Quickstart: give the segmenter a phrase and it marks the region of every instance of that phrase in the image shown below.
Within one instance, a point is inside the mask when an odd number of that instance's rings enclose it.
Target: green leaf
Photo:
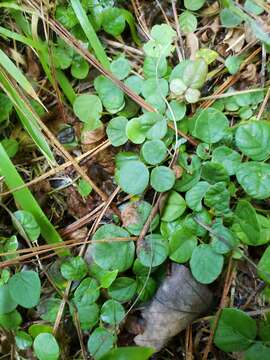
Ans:
[[[153,297],[157,289],[157,285],[154,279],[148,276],[138,276],[137,278],[138,286],[137,290],[137,294],[140,300],[140,301],[145,302],[150,301]]]
[[[78,185],[78,190],[79,192],[82,197],[86,197],[91,193],[92,189],[92,188],[88,181],[84,180],[85,179],[80,179]]]
[[[151,185],[156,191],[161,192],[165,192],[169,190],[173,187],[175,180],[175,175],[173,171],[169,167],[163,166],[158,166],[152,170],[150,180]]]
[[[146,166],[140,161],[135,160],[133,161],[126,161],[121,165],[120,169],[116,171],[116,176],[115,174],[116,181],[123,191],[129,194],[135,195],[140,194],[145,190],[148,185],[149,179],[149,172]],[[136,179],[136,181],[133,180]]]
[[[225,65],[229,72],[229,73],[233,75],[237,73],[238,72],[243,61],[241,57],[239,56],[228,56],[225,61]]]
[[[193,89],[197,89],[201,88],[206,80],[208,69],[208,68],[207,64],[204,59],[200,58],[195,60],[190,60],[185,68],[183,75],[183,81],[186,86]]]
[[[125,79],[124,83],[137,94],[140,94],[142,90],[142,87],[144,80],[140,77],[136,75],[132,75]]]
[[[112,350],[101,358],[99,359],[102,360],[127,360],[125,359],[134,360],[148,360],[154,352],[154,350],[150,348],[142,347],[125,347],[121,348],[122,347]]]
[[[224,166],[220,163],[210,162],[208,161],[203,164],[202,168],[201,177],[206,181],[212,184],[219,182],[229,182],[229,175],[227,171]]]
[[[204,142],[210,144],[215,143],[221,140],[225,136],[227,131],[229,127],[229,122],[226,116],[220,111],[216,109],[212,108],[207,108],[209,109],[204,109],[200,112],[195,121],[195,125],[193,130],[192,135],[198,138]]]
[[[61,273],[64,278],[68,280],[80,280],[86,275],[87,271],[87,266],[83,258],[79,256],[78,256],[67,259],[61,265]]]
[[[197,50],[196,54],[196,58],[200,58],[204,59],[207,64],[208,65],[212,63],[218,58],[219,54],[215,51],[211,49],[207,48],[202,48],[198,50]]]
[[[181,216],[184,212],[186,208],[186,204],[184,198],[179,194],[175,191],[171,191],[168,197],[162,213],[162,220],[166,222],[170,222],[175,220]]]
[[[168,94],[168,81],[162,78],[160,79],[152,78],[148,78],[150,79],[145,80],[142,85],[142,95],[146,98],[150,97],[151,95],[155,94],[161,97],[166,97]],[[157,117],[157,115],[152,113],[150,113],[152,117]]]
[[[226,184],[223,182],[218,182],[215,184],[210,186],[207,190],[204,197],[204,201],[205,205],[209,207],[214,209],[216,215],[223,215],[229,212],[230,195],[229,191],[226,187]]]
[[[109,139],[112,145],[116,147],[125,144],[128,140],[128,138],[126,134],[126,127],[128,123],[128,121],[125,117],[121,116],[119,116],[110,120],[110,121],[106,129],[106,132]]]
[[[241,164],[238,168],[236,172],[237,181],[245,191],[245,192],[253,198],[258,199],[267,199],[270,195],[270,165],[265,163],[261,163],[253,161]]]
[[[168,253],[168,244],[167,242],[161,235],[157,234],[152,234],[146,236],[143,244],[139,251],[138,258],[143,265],[147,267],[154,267],[159,265],[165,261],[167,257]]]
[[[15,338],[16,346],[21,350],[25,350],[32,346],[33,341],[30,335],[23,331],[18,331],[16,334]]]
[[[36,272],[29,270],[31,271],[22,271],[17,273],[11,277],[8,283],[9,292],[13,300],[17,302],[20,305],[25,308],[31,308],[37,305],[39,301],[40,297],[41,289],[41,285],[39,277]]]
[[[73,59],[71,67],[71,73],[74,78],[81,80],[86,78],[88,74],[89,70],[89,65],[87,61],[78,54],[74,54],[76,55],[73,58]]]
[[[192,104],[197,102],[199,99],[201,95],[200,91],[196,89],[188,88],[185,93],[185,98],[187,102]]]
[[[70,29],[74,27],[74,26],[78,24],[78,21],[74,12],[72,8],[68,6],[68,7],[61,6],[57,6],[55,16],[56,18],[65,28]]]
[[[99,319],[99,306],[95,303],[90,304],[87,302],[77,302],[76,305],[78,316],[82,330],[90,330],[98,323]],[[74,313],[75,311],[74,306],[71,305],[70,308],[71,313],[74,319]]]
[[[111,333],[111,332],[104,328],[98,327],[93,331],[88,340],[87,345],[88,350],[91,356],[98,360],[99,359],[109,351],[113,346],[116,339],[115,335]]]
[[[226,308],[222,310],[219,320],[217,328],[215,333],[214,340],[215,345],[225,352],[234,352],[243,351],[247,349],[253,342],[256,336],[257,329],[256,326],[256,321],[250,317],[243,311],[236,309],[230,308]]]
[[[187,90],[187,86],[183,81],[182,79],[175,78],[170,81],[170,89],[173,94],[179,96],[183,95],[186,90]]]
[[[99,76],[94,79],[94,86],[106,110],[112,114],[119,112],[124,106],[125,105],[124,94],[122,90],[114,84],[111,80],[106,77],[102,75]]]
[[[99,266],[96,263],[92,262],[89,267],[90,274],[98,280],[102,288],[109,288],[109,287],[116,278],[118,273],[118,270],[108,271],[103,269]]]
[[[44,333],[53,333],[53,327],[51,326],[38,323],[36,323],[32,325],[28,328],[28,331],[32,338],[36,338],[39,334]]]
[[[79,303],[86,303],[90,304],[95,302],[99,297],[100,293],[98,284],[96,280],[89,277],[83,280],[80,284],[75,291],[74,296],[74,301],[76,304]]]
[[[193,252],[197,245],[197,238],[190,230],[185,227],[182,227],[178,229],[171,235],[169,244],[170,250],[170,259],[178,263],[184,263],[188,261],[191,257]]]
[[[246,244],[254,246],[262,244],[260,242],[261,238],[261,227],[259,221],[258,221],[256,212],[252,205],[248,201],[244,200],[240,200],[237,205],[235,212],[235,223],[239,225],[243,233],[240,237],[241,241]]]
[[[14,301],[10,294],[8,285],[3,285],[1,286],[0,287],[0,315],[9,313],[13,311],[17,306],[17,303],[15,299]]]
[[[82,6],[80,1],[78,0],[71,0],[71,5],[75,13],[86,36],[89,41],[89,43],[93,49],[95,54],[97,58],[100,62],[106,69],[110,69],[110,64],[109,60],[99,39],[92,25],[87,16],[85,11]]]
[[[112,238],[129,238],[129,233],[121,227],[112,224],[101,226],[96,232],[93,238],[96,242],[91,245],[92,254],[95,261],[102,269],[109,270],[117,270],[120,272],[124,271],[131,267],[134,259],[134,255],[135,247],[133,241],[122,241],[112,240],[107,242],[97,241],[106,239],[110,240]]]
[[[225,8],[221,10],[220,15],[221,24],[225,27],[232,28],[230,27],[235,27],[239,25],[240,25],[243,20],[243,19],[233,12],[228,8]]]
[[[115,7],[111,7],[103,12],[102,17],[102,25],[105,31],[109,34],[115,36],[113,37],[118,37],[124,31],[126,23],[124,14],[122,13],[121,9]]]
[[[159,58],[152,57],[146,56],[144,60],[143,67],[144,74],[145,78],[161,78],[166,75],[167,71],[167,62],[165,57]]]
[[[143,145],[141,149],[141,153],[143,158],[145,162],[151,165],[156,165],[164,161],[167,155],[167,148],[163,141],[159,140],[149,140],[151,141],[146,141]]]
[[[187,206],[191,209],[195,211],[201,211],[202,209],[202,200],[205,194],[209,187],[210,186],[208,182],[200,181],[193,187],[188,191],[186,193],[185,198]]]
[[[100,316],[101,320],[108,324],[115,326],[119,324],[124,319],[125,315],[125,310],[123,306],[117,301],[113,300],[107,300],[103,305],[101,308],[101,314]]]
[[[179,24],[180,28],[183,33],[194,33],[197,27],[197,19],[195,15],[194,15],[189,11],[183,11],[179,17]]]
[[[225,168],[230,176],[235,174],[236,171],[241,162],[241,157],[239,153],[226,146],[220,146],[215,149],[214,150],[212,156],[212,161],[215,163],[222,163],[222,164]]]
[[[205,284],[209,284],[216,280],[222,271],[224,260],[223,256],[215,252],[210,245],[206,244],[201,244],[193,251],[190,263],[191,270],[193,275],[198,282]]]
[[[246,0],[244,6],[244,7],[246,11],[256,15],[259,15],[263,13],[264,12],[264,8],[260,6],[255,1],[251,0]]]
[[[265,346],[262,342],[258,342],[254,344],[249,348],[248,348],[245,354],[244,360],[268,360],[270,357],[270,347]]]
[[[166,24],[162,24],[158,25],[154,25],[152,28],[150,33],[152,38],[162,44],[172,43],[173,39],[176,35],[176,33],[170,25]]]
[[[41,319],[44,320],[54,323],[56,320],[59,309],[61,305],[61,299],[57,298],[51,298],[47,299],[42,299],[38,305],[38,313]]]
[[[110,65],[110,69],[113,74],[120,80],[122,80],[126,78],[129,75],[131,68],[129,61],[125,58],[121,56],[117,59],[112,61]]]
[[[100,124],[99,120],[101,116],[102,112],[102,104],[98,96],[94,95],[87,94],[83,94],[76,97],[76,98],[73,105],[73,109],[75,114],[80,120],[86,124],[89,130],[93,130],[100,126]],[[91,109],[91,111],[88,110]]]
[[[12,312],[5,314],[0,314],[0,327],[1,325],[4,329],[11,330],[16,330],[22,322],[22,318],[18,311],[17,310],[13,310]]]
[[[212,229],[211,234],[212,240],[211,245],[213,249],[216,253],[223,254],[225,254],[231,251],[237,245],[237,241],[233,232],[222,224],[221,221],[216,221],[216,223],[212,226],[211,231]]]
[[[240,125],[237,130],[235,135],[236,145],[242,152],[244,154],[253,160],[258,161],[262,161],[267,159],[270,155],[270,124],[266,121],[256,121]]]
[[[183,102],[178,101],[176,100],[172,100],[169,104],[169,105],[166,111],[166,115],[169,120],[174,121],[179,121],[183,119],[186,113],[186,104]]]
[[[22,228],[26,235],[28,239],[32,241],[33,242],[37,240],[39,238],[40,234],[40,228],[33,215],[29,212],[23,210],[19,210],[14,213],[14,216]],[[15,221],[13,226],[17,227]]]
[[[205,1],[206,0],[184,0],[184,4],[185,8],[189,9],[187,10],[196,11],[198,10],[204,5]]]
[[[131,278],[127,277],[118,277],[112,284],[108,289],[108,293],[111,298],[120,302],[126,302],[132,299],[136,292],[137,286],[137,284],[135,280]]]
[[[58,359],[60,354],[60,350],[57,342],[53,335],[49,333],[41,333],[35,338],[33,346],[37,357],[40,360],[56,360]]]

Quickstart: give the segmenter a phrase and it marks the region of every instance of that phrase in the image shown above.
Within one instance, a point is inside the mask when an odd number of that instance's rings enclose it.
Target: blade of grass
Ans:
[[[59,70],[57,70],[56,73],[56,78],[64,94],[71,104],[72,106],[74,102],[76,97],[76,94],[71,85],[69,81],[63,71]]]
[[[9,73],[11,77],[13,77],[16,81],[31,97],[37,101],[43,106],[31,84],[23,74],[19,68],[14,64],[4,52],[0,49],[0,65],[5,69],[7,73]]]
[[[44,239],[48,244],[52,244],[59,243],[63,241],[60,236],[42,210],[32,194],[28,188],[26,186],[20,190],[14,191],[13,194],[16,204],[22,209],[31,213],[35,218],[41,229],[41,234]],[[1,143],[0,144],[0,173],[4,178],[6,184],[10,190],[19,186],[23,186],[24,182],[14,166]],[[64,250],[58,253],[58,254],[62,256],[70,254],[68,250]]]
[[[25,102],[21,97],[19,93],[12,83],[8,78],[4,72],[0,69],[0,86],[8,96],[11,100],[24,127],[27,131],[34,142],[50,163],[56,163],[52,152],[44,136],[41,131],[36,118],[38,116],[33,109],[30,104]]]
[[[71,0],[71,4],[74,11],[81,25],[84,32],[88,39],[90,44],[94,51],[97,58],[103,66],[105,68],[108,70],[110,68],[110,64],[109,60],[99,39],[84,10],[79,0]]]

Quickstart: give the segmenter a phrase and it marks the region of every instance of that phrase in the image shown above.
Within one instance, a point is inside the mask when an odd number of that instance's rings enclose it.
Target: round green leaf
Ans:
[[[82,330],[90,330],[98,323],[99,319],[99,306],[95,303],[90,304],[87,302],[77,302],[76,305],[78,316]],[[70,310],[74,318],[74,309],[71,305]]]
[[[162,97],[166,97],[168,94],[168,82],[164,79],[163,78],[159,79],[153,78],[151,78],[144,81],[142,87],[142,95],[143,95],[145,99],[154,94],[156,94]]]
[[[122,190],[129,194],[135,195],[140,194],[145,190],[148,185],[149,179],[149,172],[146,166],[142,162],[134,160],[135,161],[128,161],[124,163],[116,173],[116,180],[118,184]]]
[[[121,10],[121,9],[114,7],[110,7],[109,9],[105,10],[102,14],[102,25],[104,29],[107,33],[116,37],[117,37],[124,31],[125,27],[125,18]]]
[[[132,75],[128,77],[124,82],[127,86],[135,92],[135,93],[140,94],[142,90],[143,81],[145,81],[142,78],[136,75]]]
[[[42,299],[38,305],[38,312],[41,318],[42,319],[54,323],[56,319],[61,303],[61,299],[57,298],[53,298],[45,299],[47,298],[43,299]]]
[[[188,88],[195,89],[200,89],[203,85],[206,79],[208,71],[208,66],[206,62],[203,58],[198,58],[200,59],[193,60],[189,60],[187,63],[183,72],[183,77],[182,79],[184,83]]]
[[[194,236],[190,230],[184,227],[180,227],[182,228],[176,230],[171,236],[169,245],[170,247],[170,259],[178,263],[184,263],[188,261],[190,259],[194,249],[196,248],[197,244],[197,240],[196,236]]]
[[[230,195],[229,191],[226,187],[226,184],[223,182],[218,182],[215,184],[210,186],[207,190],[204,197],[204,201],[205,205],[209,207],[214,209],[216,215],[223,215],[229,212]]]
[[[129,140],[136,144],[140,144],[144,142],[145,141],[146,133],[145,129],[143,127],[139,118],[134,118],[130,120],[129,120],[127,124],[126,125],[126,135]]]
[[[206,0],[184,0],[184,4],[185,8],[189,9],[187,10],[196,11],[198,10],[204,5],[205,1]]]
[[[8,330],[15,330],[18,328],[22,321],[22,318],[20,314],[17,310],[13,310],[12,312],[5,314],[0,314],[0,326]]]
[[[61,268],[61,273],[64,278],[68,280],[79,280],[81,279],[86,275],[87,271],[87,266],[83,258],[79,256],[77,256],[66,260],[62,263]]]
[[[229,182],[229,175],[223,164],[214,162],[205,162],[202,167],[201,177],[205,180],[211,184],[213,184],[219,182]]]
[[[23,307],[27,308],[31,308],[37,305],[39,301],[40,297],[41,289],[41,285],[39,277],[37,273],[33,271],[21,271],[12,276],[8,283],[9,291],[12,298],[16,302]]]
[[[235,74],[239,71],[242,61],[243,61],[240,56],[228,56],[225,61],[225,65],[228,70],[230,74],[234,75]]]
[[[229,229],[225,227],[222,223],[218,222],[217,222],[212,226],[212,230],[211,234],[212,240],[211,245],[214,251],[220,254],[225,254],[229,252],[236,246],[237,242],[237,241],[233,232]]]
[[[200,181],[193,187],[188,191],[186,193],[185,198],[187,206],[191,209],[195,211],[201,211],[202,209],[202,200],[205,194],[209,187],[210,186],[208,182]]]
[[[94,86],[99,96],[99,97],[107,111],[113,114],[119,112],[125,105],[124,94],[122,90],[114,84],[111,80],[106,77],[102,75],[99,76],[94,79]]]
[[[154,267],[159,265],[165,261],[167,257],[168,253],[168,244],[167,242],[161,235],[157,234],[152,234],[146,236],[143,244],[139,251],[138,258],[143,265],[149,267]]]
[[[15,338],[16,346],[21,350],[25,350],[30,347],[32,346],[32,339],[30,335],[23,331],[18,331],[16,334]]]
[[[225,8],[221,10],[220,15],[221,24],[226,27],[230,27],[229,28],[238,26],[239,25],[240,25],[243,20],[242,18],[237,15],[228,8]]]
[[[204,142],[210,144],[215,143],[221,140],[225,136],[227,131],[229,127],[229,122],[226,116],[220,111],[216,109],[212,108],[207,108],[209,109],[204,109],[200,112],[195,121],[195,125],[192,134]]]
[[[235,174],[236,171],[241,162],[241,157],[239,153],[226,146],[221,146],[216,148],[213,152],[212,159],[213,162],[218,163],[222,163],[222,164],[225,168],[230,176]]]
[[[197,19],[195,15],[194,15],[189,11],[183,11],[179,17],[179,22],[180,28],[183,33],[191,33],[195,31],[197,27]]]
[[[184,212],[186,208],[186,204],[184,198],[179,194],[175,191],[171,191],[167,199],[162,215],[162,220],[166,222],[171,222],[175,220],[181,216]]]
[[[268,360],[270,357],[270,347],[265,346],[262,342],[258,342],[254,344],[249,348],[247,350],[245,353],[245,360]]]
[[[175,78],[170,81],[170,89],[172,93],[178,96],[179,96],[183,95],[187,88],[187,86],[182,80],[178,78]]]
[[[243,124],[239,126],[236,132],[235,137],[237,147],[241,150],[241,152],[253,160],[258,161],[262,161],[266,159],[270,156],[270,124],[265,121],[255,121],[249,123]]]
[[[39,334],[44,333],[53,333],[53,327],[49,325],[47,325],[40,323],[34,323],[36,324],[32,324],[28,329],[28,331],[32,338],[36,338]]]
[[[28,238],[32,241],[36,241],[38,238],[40,234],[40,228],[38,224],[33,215],[29,212],[23,210],[19,210],[14,213],[14,215],[16,219],[19,223]]]
[[[78,54],[76,54],[73,59],[71,67],[71,73],[74,78],[79,79],[79,80],[84,79],[87,77],[89,70],[89,65],[87,61]]]
[[[169,167],[163,166],[158,166],[152,170],[151,175],[150,181],[151,185],[156,191],[161,192],[165,192],[169,190],[173,187],[175,180],[175,175],[173,171]]]
[[[58,344],[56,340],[52,334],[48,333],[41,333],[35,338],[33,346],[37,357],[40,360],[56,360],[59,358],[60,352]]]
[[[110,65],[111,71],[119,80],[123,80],[124,79],[129,75],[131,68],[129,61],[125,58],[124,57],[120,57],[117,59],[112,61]]]
[[[237,181],[240,184],[247,194],[256,199],[264,199],[270,197],[270,166],[269,164],[252,161],[253,162],[248,162],[241,164],[238,168],[236,172]]]
[[[166,146],[163,141],[159,140],[149,140],[151,141],[146,141],[143,145],[141,151],[141,153],[145,162],[151,165],[156,165],[164,161],[167,155],[167,150]]]
[[[17,303],[11,296],[9,292],[9,288],[8,285],[4,285],[0,286],[0,314],[4,314],[8,313],[12,311],[17,307]]]
[[[185,93],[185,98],[187,102],[192,104],[197,102],[199,99],[201,95],[200,91],[197,89],[188,88]]]
[[[201,244],[193,251],[190,263],[191,270],[193,275],[198,282],[205,284],[209,284],[216,280],[219,275],[221,274],[223,266],[224,259],[222,255],[218,254],[214,251],[210,245],[205,244]]]
[[[113,283],[108,290],[108,293],[111,298],[120,302],[126,302],[132,299],[132,298],[136,292],[137,286],[137,284],[135,280],[131,278],[125,277],[118,277]]]
[[[113,300],[107,300],[103,305],[101,308],[101,313],[100,317],[102,321],[111,325],[115,326],[117,325],[124,319],[125,315],[125,310],[123,306],[117,301]]]
[[[156,58],[150,57],[147,56],[144,61],[143,68],[145,78],[161,78],[166,75],[167,69],[167,62],[165,57],[160,58]]]
[[[104,328],[98,327],[93,331],[88,340],[87,345],[88,350],[91,356],[98,360],[112,348],[116,339],[114,335],[109,331]]]
[[[106,132],[108,137],[110,141],[113,146],[120,146],[124,144],[128,141],[128,139],[126,135],[126,128],[128,121],[125,117],[121,116],[111,119],[106,129]]]
[[[134,257],[135,247],[133,241],[121,241],[113,240],[106,242],[97,242],[100,240],[115,238],[125,238],[129,237],[129,233],[122,228],[112,224],[108,224],[100,227],[96,232],[93,238],[96,242],[91,245],[92,254],[95,261],[102,269],[109,270],[117,270],[120,272],[124,271],[131,267]]]
[[[256,336],[257,330],[256,321],[250,317],[243,311],[237,309],[231,308],[226,308],[222,310],[219,320],[217,328],[215,332],[214,341],[215,345],[225,352],[238,352],[246,350],[252,343]]]
[[[90,304],[95,302],[99,297],[100,293],[98,284],[96,280],[91,278],[85,278],[80,284],[77,288],[74,294],[74,299],[75,303],[86,303],[86,302]]]
[[[186,111],[186,105],[184,102],[176,101],[178,100],[173,100],[168,104],[170,105],[166,111],[166,115],[169,120],[174,121],[179,121],[183,119],[185,115]]]
[[[102,111],[102,104],[98,96],[89,94],[85,94],[77,96],[73,104],[73,109],[75,114],[80,120],[88,125],[92,125],[96,123],[96,121],[100,119]]]

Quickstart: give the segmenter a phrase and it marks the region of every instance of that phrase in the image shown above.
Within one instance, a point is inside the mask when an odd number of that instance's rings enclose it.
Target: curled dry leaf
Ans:
[[[103,124],[102,126],[94,130],[88,131],[86,130],[81,132],[81,141],[83,145],[95,144],[103,138],[104,138],[105,133]],[[90,150],[89,148],[88,150]]]
[[[128,204],[121,213],[122,220],[123,224],[124,227],[128,227],[130,225],[138,223],[138,210],[137,212],[138,204],[136,203],[130,203],[132,204]]]
[[[197,36],[193,33],[188,33],[186,37],[186,41],[187,47],[189,50],[190,54],[190,58],[191,60],[195,60],[196,56],[196,53],[199,49],[199,41]]]
[[[174,263],[172,266],[171,274],[164,279],[151,303],[143,311],[142,315],[145,320],[145,328],[143,333],[136,336],[134,340],[137,345],[153,347],[158,352],[170,339],[188,326],[191,322],[202,314],[210,307],[212,299],[212,295],[210,291],[206,286],[199,283],[193,278],[191,273],[187,267]]]

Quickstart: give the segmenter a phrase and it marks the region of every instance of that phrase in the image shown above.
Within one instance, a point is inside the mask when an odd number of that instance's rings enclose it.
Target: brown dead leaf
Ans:
[[[26,50],[27,68],[27,72],[28,76],[35,80],[38,80],[40,76],[41,72],[40,66],[33,51],[32,51],[30,47],[27,47]]]
[[[102,124],[102,127],[100,127],[94,130],[90,131],[82,131],[81,136],[81,141],[83,145],[87,145],[94,144],[96,145],[97,142],[104,138],[105,134],[104,126]],[[89,148],[88,150],[90,150]]]
[[[164,279],[151,303],[143,310],[142,315],[146,322],[144,333],[136,336],[134,340],[137,345],[153,347],[157,351],[163,348],[171,338],[186,328],[193,320],[197,318],[210,307],[212,300],[212,294],[207,286],[199,283],[194,279],[189,269],[183,265],[173,263],[171,274]]]
[[[226,35],[223,41],[229,47],[226,49],[226,53],[227,52],[231,50],[235,53],[237,54],[243,47],[245,43],[245,33],[243,30],[237,29],[230,29]]]
[[[197,36],[193,33],[188,33],[186,37],[186,43],[187,47],[189,50],[190,55],[189,57],[191,60],[195,60],[196,56],[196,53],[199,49],[199,41]]]
[[[133,202],[135,203],[130,203],[125,206],[123,211],[121,212],[121,216],[124,228],[130,225],[138,223],[139,219],[138,212],[137,210],[139,202]]]

